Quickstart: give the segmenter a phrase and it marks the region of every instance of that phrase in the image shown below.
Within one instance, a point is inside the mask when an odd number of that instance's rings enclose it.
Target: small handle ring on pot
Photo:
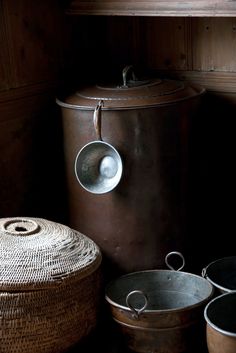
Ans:
[[[102,141],[101,130],[101,107],[105,105],[104,104],[103,100],[100,100],[94,111],[93,115],[93,119],[94,127],[96,132],[97,138],[98,140]]]
[[[175,271],[179,271],[183,269],[185,265],[185,261],[184,257],[180,252],[174,251],[169,253],[168,253],[165,258],[165,262],[168,268]],[[182,261],[182,265],[178,268],[176,269],[171,265],[170,265],[169,261],[169,257],[174,256],[172,255],[176,255],[180,257]]]
[[[140,290],[134,290],[129,293],[126,298],[126,303],[129,308],[130,308],[133,313],[133,316],[135,319],[139,319],[139,315],[145,310],[148,304],[148,300],[146,295]],[[130,297],[134,295],[135,294],[141,294],[141,295],[144,299],[144,305],[139,309],[133,307],[130,302]]]
[[[203,278],[206,278],[206,273],[207,269],[205,267],[204,269],[203,267],[202,272],[201,274]]]

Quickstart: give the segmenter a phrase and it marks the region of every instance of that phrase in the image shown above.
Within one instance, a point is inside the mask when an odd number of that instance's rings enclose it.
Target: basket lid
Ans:
[[[101,253],[99,248],[90,238],[79,232],[59,223],[39,218],[33,218],[26,217],[22,218],[0,218],[0,291],[19,291],[36,290],[48,287],[58,286],[69,280],[81,279],[95,271],[99,266],[101,262]]]

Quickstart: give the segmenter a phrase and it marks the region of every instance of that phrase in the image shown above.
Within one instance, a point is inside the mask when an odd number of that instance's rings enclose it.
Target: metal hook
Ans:
[[[94,127],[96,132],[97,138],[98,140],[102,141],[101,130],[101,107],[105,105],[104,104],[103,100],[100,100],[98,104],[95,108],[93,115],[93,119]]]

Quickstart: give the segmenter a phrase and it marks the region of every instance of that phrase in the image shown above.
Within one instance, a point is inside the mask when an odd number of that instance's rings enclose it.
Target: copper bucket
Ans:
[[[236,256],[230,256],[228,257],[224,257],[211,262],[202,270],[202,276],[206,278],[216,289],[219,294],[221,294],[229,292],[236,290]]]
[[[229,293],[225,293],[215,298],[208,303],[205,309],[204,314],[207,325],[206,332],[207,330],[207,344],[209,353],[236,353],[236,320],[235,316],[236,310],[236,292],[231,292]]]
[[[204,319],[203,315],[204,307],[211,298],[213,294],[213,286],[205,279],[197,275],[180,271],[182,267],[177,270],[154,270],[134,272],[120,277],[109,284],[106,289],[106,299],[109,304],[112,316],[131,350],[142,353],[157,353],[161,352],[170,353],[198,353],[203,351],[206,347]],[[166,264],[170,268],[168,258],[175,254],[182,256],[179,252],[172,252],[166,256]]]
[[[130,72],[127,67],[123,72],[123,82],[100,84],[81,88],[71,95],[57,100],[62,110],[65,160],[68,194],[69,223],[72,228],[76,229],[92,238],[102,249],[107,266],[109,279],[122,274],[139,270],[163,268],[165,255],[174,248],[184,253],[187,248],[187,217],[189,144],[192,119],[196,113],[205,90],[200,87],[192,86],[181,81],[155,78],[140,80],[128,79]],[[93,120],[93,111],[102,99],[103,103],[100,110],[102,125],[102,135],[104,140],[116,148],[122,158],[123,170],[119,183],[110,191],[99,195],[89,192],[82,187],[76,178],[75,171],[76,158],[81,148],[97,138]]]

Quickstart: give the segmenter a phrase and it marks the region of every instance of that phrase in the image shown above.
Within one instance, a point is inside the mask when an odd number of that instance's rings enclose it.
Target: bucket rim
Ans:
[[[128,306],[120,304],[120,303],[114,300],[108,295],[108,291],[115,283],[121,279],[129,277],[133,275],[144,273],[177,273],[179,274],[197,278],[206,284],[209,288],[209,293],[206,297],[201,299],[197,302],[193,304],[188,305],[169,309],[145,309],[143,313],[145,314],[168,313],[173,313],[180,312],[193,309],[205,304],[211,299],[214,293],[214,288],[211,283],[201,276],[193,273],[188,272],[171,270],[165,269],[156,269],[152,270],[145,270],[132,272],[121,276],[111,281],[106,285],[105,292],[105,298],[108,303],[112,306],[120,310],[123,310],[127,312],[133,312]]]
[[[233,291],[226,293],[224,293],[212,299],[206,306],[204,310],[204,317],[206,321],[206,322],[210,327],[214,329],[218,332],[226,336],[236,338],[236,330],[235,332],[227,331],[221,328],[212,322],[208,316],[207,312],[210,306],[214,304],[216,301],[220,300],[225,297],[232,295],[235,295],[236,297],[236,290],[233,290]]]
[[[236,256],[231,255],[233,256],[228,256],[222,257],[212,261],[206,266],[202,269],[202,277],[206,278],[212,285],[223,293],[229,293],[233,291],[236,291],[236,289],[231,289],[224,286],[214,281],[209,274],[209,270],[214,268],[215,265],[220,263],[224,261],[228,261],[232,259],[235,259],[236,261]]]

